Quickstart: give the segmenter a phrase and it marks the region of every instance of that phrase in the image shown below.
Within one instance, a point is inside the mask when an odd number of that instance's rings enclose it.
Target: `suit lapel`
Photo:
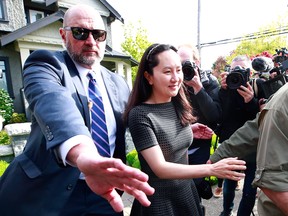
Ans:
[[[118,105],[119,107],[117,98],[119,98],[118,95],[119,94],[113,81],[111,78],[111,75],[105,70],[106,69],[101,67],[101,72],[102,76],[106,89],[108,96],[112,106],[113,111],[117,110]]]
[[[83,115],[86,124],[90,129],[90,117],[88,105],[88,101],[85,89],[83,86],[79,73],[75,65],[71,59],[68,55],[66,51],[65,53],[65,59],[67,66],[69,72],[76,90],[78,98],[82,106],[82,108],[84,111]],[[81,109],[80,112],[82,112]],[[77,104],[77,101],[76,102]]]

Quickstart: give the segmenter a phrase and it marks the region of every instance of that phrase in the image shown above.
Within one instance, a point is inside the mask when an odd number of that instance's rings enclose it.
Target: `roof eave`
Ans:
[[[118,12],[105,0],[100,0],[101,3],[106,7],[107,7],[109,11],[111,11],[112,14],[120,21],[124,24],[124,20]]]
[[[16,30],[16,31],[10,33],[6,35],[4,35],[0,38],[0,42],[1,46],[2,47],[16,40],[17,39],[22,37],[31,33],[58,20],[59,20],[63,19],[64,15],[65,12],[61,10],[58,11],[50,15],[33,23]]]

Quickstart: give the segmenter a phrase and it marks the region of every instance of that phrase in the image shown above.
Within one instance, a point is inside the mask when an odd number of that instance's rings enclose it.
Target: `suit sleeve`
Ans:
[[[258,119],[259,115],[258,113],[256,117],[254,120],[248,121],[240,128],[232,134],[230,138],[221,143],[221,144],[216,150],[213,155],[210,156],[210,160],[214,163],[224,158],[230,157],[234,157],[243,158],[248,156],[252,154],[256,154],[258,143],[259,136],[258,125]]]
[[[25,62],[23,74],[24,84],[24,92],[29,104],[29,107],[32,113],[32,124],[38,124],[46,140],[47,145],[47,149],[52,148],[62,143],[66,140],[74,136],[81,135],[85,135],[90,136],[88,129],[85,125],[84,121],[78,106],[75,104],[81,104],[76,98],[80,95],[74,86],[68,70],[65,65],[65,61],[63,55],[60,51],[56,53],[42,50],[38,50],[33,52]]]

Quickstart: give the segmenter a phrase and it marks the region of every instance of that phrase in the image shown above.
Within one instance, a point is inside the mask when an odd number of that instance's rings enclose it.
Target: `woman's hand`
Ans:
[[[192,131],[193,133],[193,137],[197,139],[211,139],[211,138],[213,134],[214,133],[212,129],[205,125],[200,123],[195,123],[191,125]]]
[[[246,169],[246,165],[245,167],[246,162],[242,160],[238,160],[237,158],[225,158],[227,159],[223,159],[213,164],[212,165],[212,171],[211,176],[215,176],[222,179],[229,179],[233,180],[238,181],[244,178],[245,176],[245,174],[238,171],[242,171]]]

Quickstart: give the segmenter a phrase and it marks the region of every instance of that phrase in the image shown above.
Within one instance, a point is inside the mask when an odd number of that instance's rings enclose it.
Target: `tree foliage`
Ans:
[[[250,40],[243,40],[236,48],[232,53],[231,51],[231,55],[227,57],[227,61],[230,63],[235,56],[239,55],[247,55],[250,57],[256,56],[261,53],[265,51],[271,54],[275,54],[276,53],[275,49],[278,49],[283,47],[287,47],[287,35],[285,34],[280,34],[273,36],[272,37],[270,33],[277,32],[277,30],[287,28],[287,23],[286,19],[287,15],[281,15],[283,16],[279,17],[277,21],[272,22],[266,26],[265,26],[261,28],[260,29],[258,33],[254,33],[254,38],[256,39]]]
[[[132,25],[134,24],[130,22],[128,25],[124,26],[124,35],[125,39],[123,43],[121,44],[122,50],[125,53],[132,56],[136,61],[140,62],[142,56],[144,52],[152,43],[148,40],[148,36],[147,29],[145,29],[142,25],[141,21],[139,20],[136,25]],[[134,82],[138,68],[138,66],[132,68],[132,81]]]
[[[266,32],[275,32],[279,29],[287,28],[287,23],[286,19],[287,15],[278,18],[278,21],[273,22],[265,27],[260,28],[259,32],[254,34],[254,39],[250,40],[242,40],[238,45],[235,50],[231,51],[229,56],[221,56],[214,62],[213,67],[213,71],[215,68],[215,73],[224,72],[224,67],[223,67],[225,63],[230,64],[233,59],[234,58],[239,55],[247,55],[251,58],[261,55],[261,53],[266,52],[272,54],[276,54],[276,49],[280,49],[285,47],[287,48],[287,34],[280,34],[272,36]],[[248,35],[244,35],[243,38],[244,38]]]

